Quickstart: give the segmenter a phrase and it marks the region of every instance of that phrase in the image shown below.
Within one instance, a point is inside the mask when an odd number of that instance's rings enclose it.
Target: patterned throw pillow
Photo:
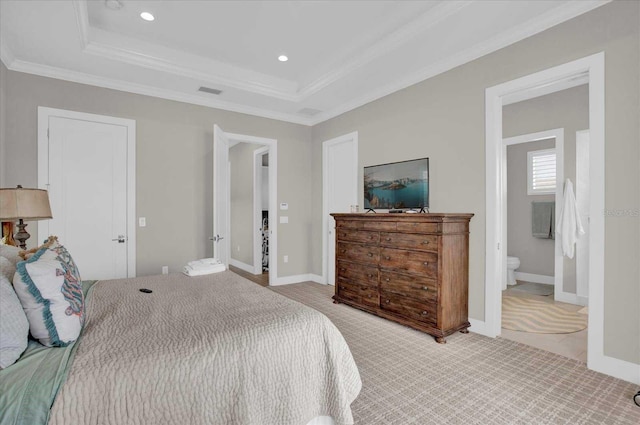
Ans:
[[[3,369],[15,363],[27,347],[28,343],[29,325],[21,304],[9,280],[4,276],[0,274],[0,369]]]
[[[15,266],[16,263],[23,260],[18,254],[22,251],[20,248],[10,245],[0,244],[0,256],[4,257],[7,259]],[[13,278],[9,278],[10,282]]]
[[[80,276],[77,267],[66,249],[58,243],[57,238],[51,237],[30,259],[17,263],[17,270],[13,284],[28,319],[31,335],[46,346],[67,346],[78,338],[84,321],[84,301]]]

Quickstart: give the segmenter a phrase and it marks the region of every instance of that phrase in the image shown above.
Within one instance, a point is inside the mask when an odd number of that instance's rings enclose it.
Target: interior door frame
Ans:
[[[502,265],[500,247],[502,239],[502,209],[500,203],[502,189],[502,111],[504,98],[515,93],[524,93],[565,80],[587,75],[589,87],[589,122],[591,139],[590,150],[590,195],[591,237],[589,243],[589,306],[587,367],[591,369],[626,380],[637,372],[637,365],[607,356],[604,352],[604,259],[605,225],[604,221],[605,191],[605,53],[601,52],[488,88],[485,93],[486,203],[485,311],[484,323],[477,321],[478,331],[493,338],[500,334],[502,313],[501,298]]]
[[[254,167],[253,186],[253,207],[254,211],[253,218],[253,273],[257,275],[262,273],[262,236],[261,232],[262,212],[262,160],[263,156],[269,152],[269,147],[265,146],[257,149],[253,152]],[[271,229],[271,216],[269,218],[269,229]],[[269,201],[269,209],[272,207]],[[269,217],[271,214],[269,210]]]
[[[48,190],[49,186],[49,142],[48,132],[50,118],[55,117],[122,126],[127,129],[127,277],[131,278],[136,276],[136,180],[136,120],[59,109],[38,106],[38,131],[37,152],[38,188]],[[49,236],[49,222],[45,220],[38,222],[38,241],[42,241]]]
[[[225,131],[219,126],[214,123],[214,133],[216,127],[226,135],[231,146],[237,143],[250,143],[268,146],[269,160],[269,219],[270,223],[269,230],[269,254],[270,258],[269,269],[269,286],[277,285],[278,281],[278,258],[277,254],[278,242],[278,229],[276,220],[277,216],[277,182],[278,158],[277,139],[273,139],[248,135],[229,133]],[[227,244],[230,244],[230,224],[228,220],[225,227],[225,239]],[[217,164],[217,159],[215,153],[217,150],[217,142],[214,136],[213,148],[214,156],[214,177]],[[215,191],[216,183],[214,178],[214,190],[213,213],[215,215],[217,209]],[[231,206],[228,198],[227,203],[227,209]],[[228,249],[229,259],[231,256],[230,249]],[[230,179],[226,180],[230,186]]]
[[[555,198],[556,211],[559,211],[559,206],[563,204],[564,195],[563,191],[564,177],[564,128],[559,128],[539,132],[520,135],[503,139],[502,168],[503,169],[501,198],[503,222],[502,243],[503,248],[501,251],[502,264],[501,268],[505,270],[507,265],[508,245],[508,230],[507,211],[508,205],[506,196],[508,183],[507,174],[507,147],[519,144],[546,140],[555,138],[556,167],[556,189],[554,194]],[[564,292],[563,288],[564,264],[561,238],[554,237],[554,297],[555,301],[569,302],[573,304],[577,304],[577,296]],[[506,273],[502,273],[502,282],[503,288],[507,278]]]
[[[322,284],[329,284],[328,255],[327,251],[328,247],[328,240],[329,230],[327,224],[327,219],[329,212],[328,199],[329,201],[328,184],[329,174],[328,153],[329,147],[339,144],[351,142],[354,150],[354,156],[355,162],[353,165],[356,169],[355,193],[356,197],[353,204],[358,204],[357,199],[359,178],[358,173],[359,160],[358,155],[358,132],[355,131],[323,142],[322,147],[323,192],[323,197],[322,218],[323,222],[322,245]]]

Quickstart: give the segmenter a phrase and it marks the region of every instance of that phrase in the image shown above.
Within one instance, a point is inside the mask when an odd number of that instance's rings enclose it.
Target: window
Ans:
[[[556,190],[556,155],[555,148],[542,150],[533,151],[527,152],[528,160],[528,195],[554,194]]]

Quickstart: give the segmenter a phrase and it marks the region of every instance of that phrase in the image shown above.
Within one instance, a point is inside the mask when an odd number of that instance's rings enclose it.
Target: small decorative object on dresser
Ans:
[[[336,220],[336,281],[334,303],[343,303],[414,328],[434,336],[439,343],[445,343],[445,337],[459,331],[468,333],[468,266],[469,222],[473,214],[447,214],[331,214]]]

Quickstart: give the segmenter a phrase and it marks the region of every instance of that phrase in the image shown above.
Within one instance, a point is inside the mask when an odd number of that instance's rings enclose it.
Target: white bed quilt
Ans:
[[[332,416],[336,424],[353,424],[350,406],[360,391],[361,383],[357,368],[346,343],[337,328],[321,313],[228,272],[195,278],[178,275],[155,276],[98,282],[87,302],[87,321],[67,380],[53,405],[49,423],[53,425],[118,424],[210,424],[303,425],[319,415]],[[150,294],[139,292],[140,288],[152,289]]]

